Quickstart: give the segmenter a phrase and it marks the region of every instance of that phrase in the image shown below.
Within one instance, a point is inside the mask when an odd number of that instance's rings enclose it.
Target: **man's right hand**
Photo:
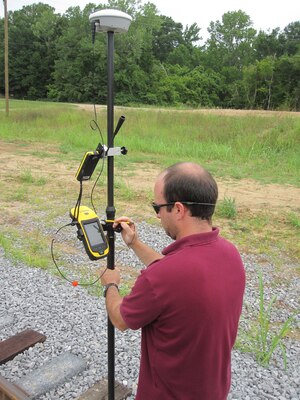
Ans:
[[[137,256],[145,266],[147,266],[156,260],[160,259],[164,256],[157,252],[141,241],[138,238],[136,227],[132,220],[127,217],[123,216],[117,219],[116,218],[112,228],[116,228],[120,224],[122,228],[121,234],[124,241],[127,245],[129,247],[134,251]]]
[[[129,218],[125,216],[123,216],[116,219],[113,225],[113,228],[117,228],[118,225],[121,225],[122,229],[121,234],[123,239],[127,246],[132,247],[137,240],[137,233],[135,225],[133,221]]]

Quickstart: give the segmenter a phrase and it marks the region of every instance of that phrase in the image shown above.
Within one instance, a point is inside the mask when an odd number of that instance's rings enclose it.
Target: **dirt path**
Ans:
[[[201,113],[219,115],[237,116],[244,115],[256,115],[268,117],[275,116],[273,115],[280,116],[285,116],[289,115],[293,116],[300,117],[300,112],[284,111],[278,111],[256,110],[250,110],[228,109],[189,109],[191,110],[183,109],[185,110],[176,109],[176,112],[180,112]],[[73,104],[86,111],[93,112],[94,110],[94,105],[88,104]],[[144,110],[151,111],[151,108],[136,107],[116,106],[115,107],[116,110],[121,109],[125,109],[130,108],[128,109]],[[107,108],[105,105],[96,105],[96,109],[102,110]],[[164,111],[169,112],[172,108],[161,108],[160,111]],[[159,108],[155,108],[156,112]]]
[[[237,206],[246,207],[253,210],[269,208],[279,210],[283,208],[286,210],[300,210],[300,189],[290,185],[268,184],[261,184],[255,180],[247,179],[236,180],[230,179],[218,180],[219,192],[219,199],[226,197],[235,199]],[[268,117],[275,115],[283,116],[290,115],[300,117],[300,112],[253,110],[211,109],[197,109],[189,111],[195,113],[206,113],[220,115],[251,115],[253,114]],[[136,169],[134,177],[124,179],[135,188],[137,183],[142,190],[152,190],[154,180],[160,171],[150,166],[143,166],[143,172]],[[85,104],[77,104],[78,107],[88,111],[92,111],[94,106]],[[100,109],[106,109],[106,106],[100,105],[95,106]],[[162,111],[169,111],[162,108]],[[127,107],[118,107],[122,109]],[[115,108],[118,109],[117,105]]]
[[[220,199],[224,197],[224,196],[236,199],[237,204],[251,209],[259,209],[268,208],[282,210],[280,209],[285,209],[295,210],[300,208],[300,189],[289,185],[267,184],[264,185],[252,180],[241,179],[243,180],[235,181],[226,180],[219,182]]]
[[[295,210],[300,209],[300,189],[291,185],[267,184],[261,184],[255,180],[247,179],[235,180],[231,179],[217,180],[219,191],[219,199],[223,199],[225,197],[235,199],[237,205],[255,210],[268,208],[273,209],[286,209]],[[144,169],[135,169],[135,173],[134,176],[125,178],[125,180],[129,186],[137,185],[142,190],[152,190],[154,181],[160,171],[159,169],[155,169],[148,165],[141,167]]]
[[[226,197],[235,199],[237,206],[240,206],[255,210],[268,208],[278,210],[282,209],[299,210],[300,206],[300,189],[290,185],[286,185],[268,184],[264,185],[249,179],[234,180],[228,179],[218,179],[219,191],[219,199]],[[0,142],[0,152],[1,182],[13,182],[17,176],[19,176],[26,171],[30,171],[33,175],[48,176],[54,175],[58,180],[65,181],[68,176],[73,182],[77,166],[71,164],[61,163],[48,157],[46,161],[39,156],[35,156],[34,152],[39,153],[36,145],[32,146],[28,145],[23,147],[8,143]],[[137,165],[132,175],[128,176],[126,172],[120,172],[123,180],[127,183],[129,187],[138,188],[143,191],[151,191],[153,187],[153,182],[160,171],[150,164]],[[49,152],[56,150],[49,148],[43,150]]]

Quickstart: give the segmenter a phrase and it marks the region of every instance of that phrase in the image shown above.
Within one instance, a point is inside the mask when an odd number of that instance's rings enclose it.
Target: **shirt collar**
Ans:
[[[187,236],[179,240],[177,240],[165,248],[163,249],[162,254],[165,255],[169,254],[175,251],[177,251],[185,247],[198,245],[204,245],[210,243],[214,241],[218,238],[219,233],[219,229],[213,226],[212,231],[208,232],[195,234]]]

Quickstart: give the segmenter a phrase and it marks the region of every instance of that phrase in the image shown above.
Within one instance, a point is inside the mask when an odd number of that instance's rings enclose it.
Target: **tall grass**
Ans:
[[[217,176],[228,176],[236,178],[247,177],[269,182],[287,183],[299,185],[298,172],[300,168],[300,118],[296,112],[295,116],[278,114],[225,115],[185,110],[133,109],[115,108],[116,123],[120,115],[126,115],[126,121],[116,138],[115,145],[126,146],[129,150],[127,161],[150,161],[163,166],[177,161],[194,160],[203,164]],[[71,156],[76,153],[94,149],[101,140],[99,132],[90,128],[90,121],[95,118],[93,112],[79,109],[72,105],[37,102],[12,101],[10,116],[6,117],[4,112],[0,112],[1,139],[12,141],[54,143],[63,154]],[[96,116],[106,143],[106,110],[102,108]],[[4,101],[0,99],[0,111],[4,109]]]
[[[236,217],[237,213],[237,209],[235,199],[233,198],[228,197],[224,197],[221,201],[220,199],[217,206],[216,215],[219,216],[220,216],[224,218],[232,219]]]
[[[259,290],[259,310],[256,323],[253,323],[251,328],[249,331],[241,333],[236,345],[241,351],[249,352],[254,354],[258,362],[263,366],[269,365],[271,358],[278,348],[281,352],[285,369],[287,365],[286,350],[283,340],[287,334],[288,334],[296,320],[296,317],[299,312],[299,309],[293,313],[283,322],[279,324],[272,323],[272,311],[276,308],[275,304],[277,299],[274,294],[268,304],[266,303],[264,285],[261,271],[258,272]]]

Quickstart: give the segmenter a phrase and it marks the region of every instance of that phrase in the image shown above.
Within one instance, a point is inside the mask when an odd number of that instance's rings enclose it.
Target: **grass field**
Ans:
[[[117,108],[115,112],[116,121],[123,113],[126,117],[126,121],[116,140],[116,145],[126,145],[130,150],[126,163],[135,162],[154,162],[160,167],[181,160],[197,160],[207,167],[219,177],[252,178],[263,182],[299,185],[300,160],[299,156],[300,138],[300,122],[299,113],[280,113],[244,112],[218,113],[161,109],[127,109]],[[98,132],[91,129],[89,123],[94,117],[92,110],[88,112],[75,106],[52,103],[12,101],[9,119],[0,113],[1,128],[0,138],[4,140],[22,141],[28,143],[41,142],[55,145],[66,157],[71,158],[88,149],[93,149],[100,139]],[[97,110],[98,124],[102,131],[106,141],[106,110],[103,106]],[[4,112],[4,100],[1,101],[0,107]]]
[[[158,223],[150,207],[153,180],[162,168],[178,161],[192,160],[201,163],[213,173],[222,188],[214,222],[222,228],[222,233],[233,241],[244,252],[270,258],[285,275],[287,263],[289,273],[299,274],[300,238],[300,178],[300,113],[253,112],[198,110],[140,109],[118,107],[114,109],[116,122],[121,115],[125,115],[126,120],[115,140],[115,146],[126,146],[129,153],[125,156],[115,157],[115,200],[118,215],[125,213],[141,220]],[[4,100],[0,100],[0,132],[1,158],[0,201],[5,218],[1,222],[0,244],[9,255],[26,263],[48,269],[53,268],[48,246],[50,238],[49,231],[59,227],[59,221],[76,202],[79,187],[74,175],[85,151],[94,150],[99,142],[106,142],[106,107],[97,107],[97,117],[93,111],[93,107],[80,107],[73,105],[44,102],[10,101],[10,115],[6,117]],[[105,213],[106,201],[106,167],[96,187],[94,200],[101,216]],[[92,180],[85,185],[84,200],[87,206],[90,201],[90,192],[96,178],[96,173]],[[92,121],[96,119],[101,130],[101,134]],[[259,190],[262,200],[258,199]]]

